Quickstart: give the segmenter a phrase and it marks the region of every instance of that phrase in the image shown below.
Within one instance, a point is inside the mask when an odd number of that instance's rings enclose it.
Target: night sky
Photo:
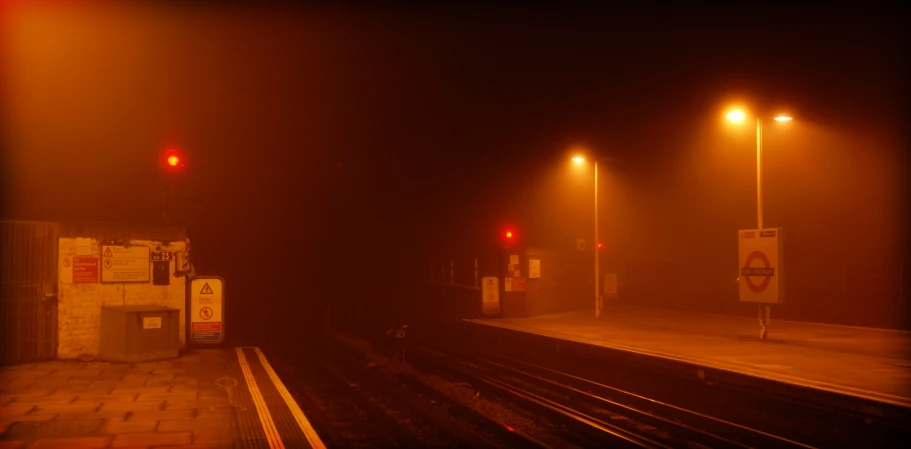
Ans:
[[[275,315],[352,297],[379,304],[398,294],[402,268],[417,257],[469,251],[491,242],[507,222],[515,226],[529,245],[569,248],[577,238],[592,238],[591,174],[570,168],[568,148],[584,144],[601,158],[618,160],[602,167],[602,231],[610,247],[609,261],[676,262],[689,273],[691,291],[717,288],[736,274],[736,230],[755,227],[755,132],[751,124],[736,128],[722,121],[724,108],[736,101],[752,112],[790,112],[796,119],[782,128],[767,120],[765,139],[766,226],[784,226],[802,243],[793,253],[808,278],[819,275],[811,268],[849,259],[894,267],[905,253],[907,121],[907,41],[896,9],[871,3],[826,2],[636,2],[634,6],[595,7],[587,3],[418,7],[361,3],[330,7],[248,2],[81,3],[39,2],[31,7],[15,1],[3,5],[3,218],[31,220],[90,220],[144,222],[159,221],[163,151],[175,147],[187,157],[181,217],[193,240],[198,273],[226,277],[237,310],[257,310],[249,319],[262,324]],[[883,315],[893,314],[902,304],[879,305]]]

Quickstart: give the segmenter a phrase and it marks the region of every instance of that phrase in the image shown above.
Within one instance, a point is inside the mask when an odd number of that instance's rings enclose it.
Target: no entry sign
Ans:
[[[739,237],[739,298],[741,302],[772,303],[781,303],[783,299],[782,262],[781,256],[782,252],[780,235],[781,228],[741,230],[737,233]]]

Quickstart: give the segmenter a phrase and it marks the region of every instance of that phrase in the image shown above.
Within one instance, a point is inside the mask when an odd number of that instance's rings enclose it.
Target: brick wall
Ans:
[[[151,281],[145,282],[113,283],[101,283],[99,266],[99,282],[87,283],[72,283],[72,258],[77,255],[77,237],[61,237],[59,241],[58,262],[59,281],[58,286],[58,357],[64,359],[86,356],[95,357],[99,352],[100,324],[101,307],[109,305],[159,305],[180,309],[180,326],[179,331],[181,344],[185,343],[185,278],[174,277],[174,262],[169,263],[170,284],[161,286],[153,285]],[[129,246],[148,246],[154,251],[185,251],[185,241],[172,241],[166,245],[162,241],[129,239]],[[102,240],[95,238],[79,238],[80,247],[85,248],[90,244],[89,255],[101,259]],[[86,255],[83,248],[80,255]],[[70,263],[63,263],[68,259]]]

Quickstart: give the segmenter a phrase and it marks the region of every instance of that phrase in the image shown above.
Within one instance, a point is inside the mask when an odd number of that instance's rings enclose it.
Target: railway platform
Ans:
[[[320,448],[324,445],[259,348],[240,348],[191,350],[175,360],[135,363],[113,363],[60,360],[0,367],[0,448],[115,448],[119,447],[276,448]]]
[[[911,332],[788,321],[772,320],[766,341],[758,340],[758,319],[741,317],[617,305],[611,305],[604,309],[600,318],[595,318],[593,310],[587,310],[525,318],[490,318],[466,320],[467,324],[502,331],[514,331],[560,341],[577,343],[606,352],[611,352],[691,371],[700,377],[712,375],[729,383],[751,383],[764,389],[771,385],[824,392],[832,396],[858,398],[873,404],[885,404],[907,410],[911,407]]]

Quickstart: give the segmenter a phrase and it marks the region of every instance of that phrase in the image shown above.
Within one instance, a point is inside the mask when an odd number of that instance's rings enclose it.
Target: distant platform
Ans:
[[[738,373],[904,407],[911,407],[911,332],[881,329],[774,320],[773,314],[766,341],[760,340],[758,319],[743,317],[614,305],[606,308],[600,318],[595,318],[593,309],[526,318],[472,319],[466,321],[561,339],[575,341]]]
[[[37,447],[121,447],[178,446],[216,448],[249,447],[276,448],[325,448],[321,440],[258,348],[196,349],[177,359],[154,362],[124,363],[53,361],[0,367],[0,446],[12,448]]]

